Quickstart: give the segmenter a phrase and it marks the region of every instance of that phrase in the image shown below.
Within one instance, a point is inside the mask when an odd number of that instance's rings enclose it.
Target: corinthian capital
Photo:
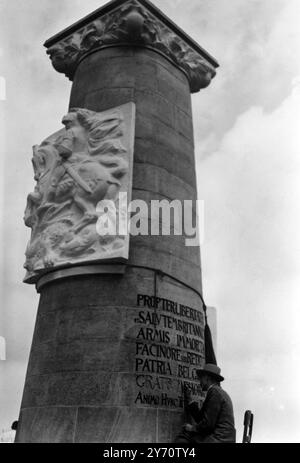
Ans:
[[[78,65],[85,55],[101,48],[114,45],[131,46],[144,46],[160,53],[170,60],[186,74],[190,84],[191,93],[197,92],[202,88],[207,87],[215,75],[218,64],[215,59],[189,37],[148,0],[114,0],[53,37],[45,42],[45,46],[55,69],[59,72],[63,73],[72,81]]]

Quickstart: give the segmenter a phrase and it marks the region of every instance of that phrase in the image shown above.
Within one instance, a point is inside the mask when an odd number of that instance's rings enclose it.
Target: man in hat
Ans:
[[[201,384],[202,390],[206,393],[206,397],[200,410],[197,402],[192,400],[190,391],[186,386],[185,395],[186,407],[196,424],[194,425],[187,423],[183,426],[183,430],[176,439],[176,443],[236,443],[236,433],[234,425],[234,419],[232,402],[228,394],[221,388],[220,384],[224,379],[218,366],[213,364],[206,364],[203,369],[197,370],[197,375]]]

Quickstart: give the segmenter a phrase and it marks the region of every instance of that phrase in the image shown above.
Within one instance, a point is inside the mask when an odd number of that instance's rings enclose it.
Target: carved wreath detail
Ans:
[[[132,0],[120,8],[94,21],[65,39],[50,47],[47,51],[55,69],[59,72],[63,73],[72,81],[78,64],[82,56],[96,48],[120,43],[145,45],[160,51],[177,64],[181,69],[185,71],[189,80],[192,94],[207,86],[216,73],[214,67],[197,53],[188,44],[152,15],[136,1]]]

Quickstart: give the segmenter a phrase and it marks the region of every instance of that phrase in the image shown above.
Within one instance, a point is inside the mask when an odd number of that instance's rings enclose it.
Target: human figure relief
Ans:
[[[121,141],[124,133],[122,113],[118,110],[102,113],[97,113],[84,109],[72,109],[62,120],[65,128],[45,140],[41,145],[33,147],[33,158],[34,178],[37,182],[34,192],[28,195],[24,219],[26,225],[32,229],[31,239],[26,252],[26,262],[24,266],[27,270],[29,275],[37,271],[65,263],[67,258],[77,258],[91,256],[100,252],[104,254],[123,245],[123,238],[115,236],[102,237],[97,234],[96,227],[98,216],[96,209],[98,202],[104,199],[116,200],[129,168],[126,149]]]

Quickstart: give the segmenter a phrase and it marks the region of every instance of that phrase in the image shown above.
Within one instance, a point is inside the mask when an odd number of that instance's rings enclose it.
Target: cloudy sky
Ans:
[[[299,271],[300,231],[299,208],[300,186],[300,132],[298,128],[300,117],[300,0],[154,0],[155,4],[213,55],[220,63],[219,73],[209,88],[193,96],[193,106],[199,198],[205,200],[205,239],[202,249],[204,294],[207,304],[217,307],[218,321],[218,360],[227,379],[226,386],[234,401],[239,441],[241,441],[243,413],[250,408],[255,416],[253,441],[258,442],[300,442],[300,378],[299,367],[300,345],[300,275]],[[34,287],[22,284],[24,253],[29,234],[22,221],[27,194],[33,187],[31,164],[31,146],[57,130],[62,115],[66,112],[71,84],[64,76],[53,71],[42,44],[47,38],[105,3],[99,0],[0,0],[1,15],[0,42],[0,75],[6,78],[6,97],[0,87],[0,169],[1,207],[0,254],[1,291],[0,336],[5,336],[7,344],[6,362],[0,360],[0,429],[7,428],[18,415],[38,300]]]

